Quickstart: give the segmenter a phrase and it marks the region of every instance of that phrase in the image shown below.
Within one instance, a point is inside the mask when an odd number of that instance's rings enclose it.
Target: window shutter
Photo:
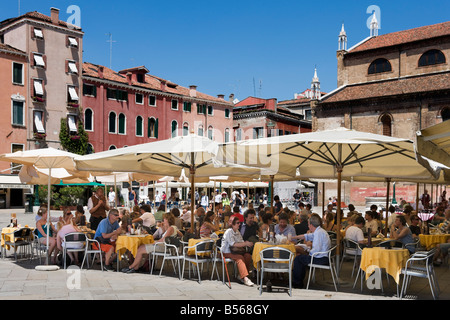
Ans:
[[[156,120],[155,127],[154,132],[155,130],[155,138],[158,138],[158,122],[159,122],[157,118]]]

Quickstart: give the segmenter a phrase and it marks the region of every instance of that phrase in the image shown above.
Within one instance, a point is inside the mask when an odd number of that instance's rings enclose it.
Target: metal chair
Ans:
[[[66,269],[66,264],[67,252],[74,252],[76,253],[81,252],[85,252],[86,241],[87,237],[85,233],[79,232],[72,232],[74,233],[69,233],[64,236],[64,241],[62,244],[63,249],[63,253],[64,269]]]
[[[189,262],[189,274],[190,272],[190,264],[193,264],[197,270],[198,278],[200,284],[201,282],[201,277],[200,270],[199,266],[212,261],[214,246],[214,240],[203,240],[194,245],[190,247],[188,246],[183,248],[183,265],[181,279],[183,279],[186,261]],[[188,249],[194,249],[194,255],[188,255]]]
[[[332,248],[327,251],[323,252],[315,252],[311,257],[311,263],[308,264],[309,268],[310,267],[307,286],[306,289],[309,289],[309,284],[312,276],[314,282],[315,276],[315,271],[318,267],[318,269],[326,270],[330,270],[333,282],[336,292],[338,291],[337,289],[337,285],[338,277],[336,272],[335,263],[335,258],[336,250],[337,246],[333,246]],[[320,254],[325,254],[327,255],[329,260],[329,264],[327,265],[314,264],[314,257]]]
[[[10,246],[10,247],[14,248],[14,257],[17,262],[17,248],[22,249],[28,247],[30,250],[30,261],[33,255],[32,249],[32,241],[33,243],[31,228],[21,228],[9,233],[5,233],[4,236],[10,236],[8,242],[5,237],[4,245],[2,248],[2,257],[5,258],[6,256],[6,246]]]
[[[172,261],[172,266],[176,275],[176,268],[175,264],[178,265],[178,276],[181,281],[180,260],[184,258],[180,253],[181,242],[177,238],[178,242],[173,240],[174,239],[166,238],[166,242],[156,243],[151,254],[152,258],[152,265],[150,270],[150,274],[153,274],[153,269],[157,262],[157,257],[162,257],[162,262],[159,275],[160,277],[166,260]]]
[[[289,273],[289,295],[292,296],[292,270],[294,255],[291,251],[285,248],[279,247],[270,247],[264,249],[260,251],[261,262],[261,267],[260,271],[261,275],[260,283],[259,287],[260,295],[262,295],[262,291],[263,283],[264,272]]]
[[[92,254],[94,255],[93,258],[91,266],[92,266],[95,260],[97,254],[99,254],[99,256],[101,267],[102,272],[104,271],[103,269],[103,265],[102,252],[100,244],[97,240],[93,239],[90,239],[86,237],[85,254],[83,259],[82,264],[80,269],[83,269],[84,263],[87,258],[87,266],[89,269],[89,255]]]
[[[353,278],[354,272],[358,266],[358,260],[360,260],[361,256],[362,250],[358,242],[354,241],[350,239],[343,239],[344,246],[343,249],[342,258],[340,262],[340,266],[339,270],[342,270],[342,265],[345,257],[350,258],[354,260],[352,271],[351,278]]]
[[[215,244],[214,255],[212,259],[213,263],[212,273],[211,276],[211,280],[213,280],[214,275],[214,271],[216,271],[216,274],[219,281],[220,281],[219,272],[217,267],[216,266],[219,261],[222,265],[222,281],[224,285],[225,283],[225,265],[229,263],[233,263],[234,267],[234,275],[236,278],[237,274],[237,266],[235,261],[229,258],[227,258],[223,257],[221,251],[220,252],[220,247]]]
[[[407,261],[405,266],[400,273],[404,275],[400,295],[400,300],[406,292],[407,288],[409,285],[412,277],[427,278],[428,280],[432,295],[434,300],[437,298],[440,290],[435,274],[433,263],[433,257],[435,253],[436,249],[433,249],[425,253],[423,252],[418,252],[412,255]],[[425,262],[425,267],[420,267],[414,263],[418,262]]]
[[[47,248],[45,244],[42,244],[39,240],[39,238],[37,232],[38,232],[36,228],[33,233],[34,241],[33,239],[32,248],[32,255],[34,258],[34,252],[36,252],[36,253],[39,258],[39,263],[42,263],[41,254],[43,252],[47,253]]]

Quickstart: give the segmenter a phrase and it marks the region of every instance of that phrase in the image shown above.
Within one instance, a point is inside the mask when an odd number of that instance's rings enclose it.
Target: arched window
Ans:
[[[207,134],[209,139],[212,140],[213,140],[213,128],[214,127],[210,126],[209,125]]]
[[[175,120],[173,120],[171,124],[171,136],[172,138],[177,137],[178,133],[177,134],[178,126],[177,121]]]
[[[84,122],[85,130],[88,131],[93,131],[93,111],[89,108],[85,110],[84,115]]]
[[[450,118],[450,108],[444,108],[441,113],[442,120],[443,122],[449,120]]]
[[[122,113],[120,113],[118,119],[118,133],[121,134],[126,134],[126,116]]]
[[[115,145],[111,145],[109,148],[109,150],[112,150],[117,149]]]
[[[187,136],[189,133],[189,125],[186,121],[184,124],[183,122],[183,136]]]
[[[229,128],[226,128],[224,134],[224,141],[225,143],[230,142],[230,132]]]
[[[203,136],[204,134],[204,132],[203,125],[199,125],[198,128],[198,136]]]
[[[228,109],[225,109],[225,118],[230,118],[230,109],[226,108]]]
[[[444,54],[440,51],[435,49],[433,49],[426,52],[420,57],[419,62],[419,67],[427,66],[431,65],[442,64],[446,62],[446,60]]]
[[[391,65],[389,61],[383,58],[378,58],[380,59],[377,59],[371,63],[368,70],[368,74],[374,74],[392,71],[392,69]]]
[[[94,149],[92,144],[88,143],[87,147],[86,154],[92,154],[94,153]]]
[[[110,112],[109,115],[108,124],[109,122],[109,127],[108,132],[111,133],[115,133],[117,132],[116,125],[116,114],[114,112]]]
[[[152,117],[153,118],[148,118],[148,137],[158,138],[158,119],[156,119]]]
[[[143,118],[141,116],[137,116],[136,121],[136,136],[142,137],[143,135]]]
[[[382,134],[386,136],[392,136],[392,120],[390,115],[386,114],[385,114],[380,117],[380,121],[382,125]]]

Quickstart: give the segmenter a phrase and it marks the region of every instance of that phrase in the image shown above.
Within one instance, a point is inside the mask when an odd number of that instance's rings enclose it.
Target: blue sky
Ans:
[[[60,19],[67,21],[73,12],[67,13],[69,5],[78,5],[81,13],[81,26],[84,32],[84,61],[110,66],[109,33],[113,36],[112,68],[116,70],[145,65],[152,74],[174,82],[182,86],[197,85],[199,91],[212,95],[233,93],[240,100],[250,96],[283,100],[292,99],[295,94],[309,88],[316,65],[322,91],[328,92],[336,88],[337,78],[336,52],[341,24],[345,23],[349,48],[370,35],[366,23],[369,18],[368,7],[374,4],[380,8],[381,34],[449,21],[450,1],[419,1],[415,0],[377,1],[353,0],[342,1],[234,0],[221,1],[211,0],[172,1],[64,0],[0,0],[0,21],[18,15],[20,1],[20,14],[35,10],[50,16],[50,7],[60,8]]]

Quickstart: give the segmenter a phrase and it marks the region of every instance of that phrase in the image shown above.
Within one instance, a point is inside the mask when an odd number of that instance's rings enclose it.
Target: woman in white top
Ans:
[[[152,244],[144,244],[139,246],[134,262],[127,268],[122,269],[122,272],[127,273],[135,273],[139,267],[144,255],[153,252],[154,249],[160,249],[164,250],[164,246],[156,246],[157,243],[164,243],[166,238],[173,237],[182,237],[182,234],[175,225],[175,217],[170,213],[165,213],[163,221],[163,227],[165,231],[162,237],[158,240],[157,240]]]
[[[238,247],[253,246],[253,243],[249,241],[244,241],[240,232],[239,231],[240,221],[239,223],[239,218],[235,217],[231,224],[231,228],[227,229],[224,234],[222,240],[221,252],[224,257],[231,259],[235,261],[241,278],[240,280],[247,286],[253,286],[254,284],[248,277],[249,273],[248,270],[250,270],[252,263],[252,257],[250,253],[238,254],[231,253],[230,247],[233,246]]]
[[[74,223],[74,220],[71,220],[70,223],[69,223],[65,225],[60,228],[57,234],[57,248],[62,252],[64,247],[68,248],[69,249],[78,249],[84,247],[84,242],[65,243],[64,240],[65,236],[70,233],[76,232],[80,232],[80,228],[79,230]],[[73,252],[67,252],[72,262],[73,260],[76,265],[80,264],[79,263],[78,258],[78,254],[74,254]]]

